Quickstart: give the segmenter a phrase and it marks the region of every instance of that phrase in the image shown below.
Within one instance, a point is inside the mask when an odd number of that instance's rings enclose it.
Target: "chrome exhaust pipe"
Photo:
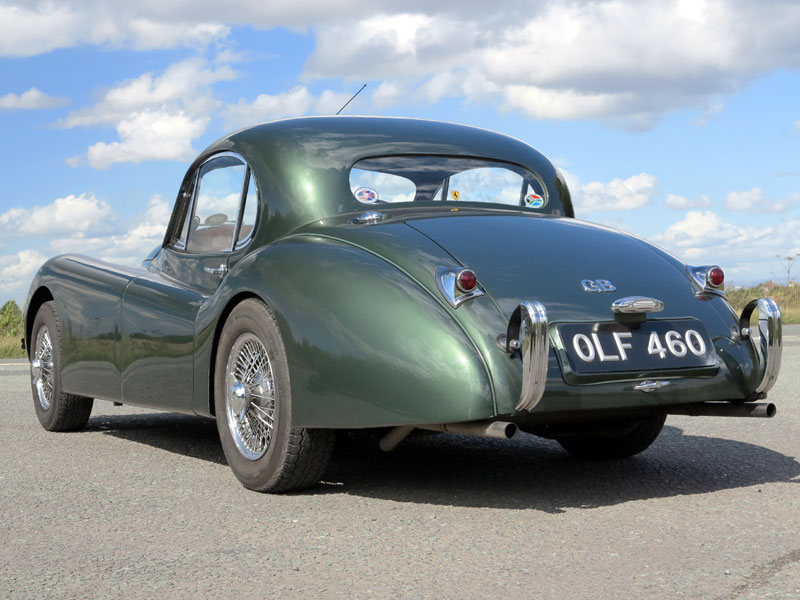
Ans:
[[[417,425],[418,428],[428,430],[457,434],[468,435],[498,439],[511,439],[516,435],[518,428],[516,424],[508,422],[497,421],[491,422],[479,421],[477,422],[469,422],[446,424],[424,425]]]
[[[679,405],[666,406],[667,415],[705,416],[769,418],[775,417],[776,412],[776,406],[772,403],[739,403],[717,402],[702,402]]]
[[[416,428],[433,431],[500,439],[512,439],[518,431],[517,425],[509,422],[496,421],[490,422],[482,421],[457,423],[404,426],[399,426],[392,429],[380,440],[379,445],[382,451],[388,452],[392,450]]]

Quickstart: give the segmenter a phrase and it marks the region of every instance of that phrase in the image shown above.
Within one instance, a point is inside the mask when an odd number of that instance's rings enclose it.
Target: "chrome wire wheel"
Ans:
[[[35,348],[33,360],[31,362],[31,368],[32,382],[37,393],[38,399],[42,409],[48,410],[53,402],[54,390],[54,372],[53,349],[52,342],[48,328],[43,325],[38,331],[34,348]]]
[[[268,451],[273,435],[275,408],[274,385],[272,369],[265,347],[257,336],[251,333],[243,333],[235,340],[228,357],[226,368],[225,396],[228,427],[238,451],[248,460],[258,460]]]

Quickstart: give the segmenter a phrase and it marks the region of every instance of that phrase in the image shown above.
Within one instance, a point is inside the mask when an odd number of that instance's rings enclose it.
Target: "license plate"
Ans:
[[[716,365],[716,355],[712,343],[702,322],[695,320],[674,321],[645,321],[634,326],[614,322],[563,324],[556,327],[571,368],[576,374],[603,373],[630,371],[654,371],[706,367]]]

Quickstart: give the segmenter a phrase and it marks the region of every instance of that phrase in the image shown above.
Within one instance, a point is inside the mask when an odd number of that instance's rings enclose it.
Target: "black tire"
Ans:
[[[236,306],[224,325],[216,354],[214,392],[216,421],[225,456],[234,474],[245,487],[260,492],[285,492],[309,487],[319,481],[330,462],[335,438],[333,430],[292,427],[292,397],[287,357],[275,316],[265,304],[255,299],[248,299]],[[266,359],[253,359],[263,353]]]
[[[61,388],[61,363],[62,333],[60,321],[54,302],[50,301],[43,304],[39,309],[34,320],[30,341],[31,369],[31,386],[34,405],[39,422],[47,431],[74,431],[82,429],[86,424],[90,416],[93,404],[93,399],[66,393]]]
[[[666,419],[666,414],[646,418],[624,429],[622,433],[615,433],[595,434],[587,433],[556,438],[557,442],[572,455],[584,459],[617,459],[626,458],[638,454],[646,449],[656,440],[662,429]]]

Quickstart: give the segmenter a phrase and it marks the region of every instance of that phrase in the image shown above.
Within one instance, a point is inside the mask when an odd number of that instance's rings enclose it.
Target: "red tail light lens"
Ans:
[[[477,275],[471,270],[467,269],[463,269],[456,275],[456,284],[458,289],[463,293],[471,292],[477,285]]]
[[[721,287],[724,282],[724,273],[722,269],[716,266],[709,269],[707,275],[707,279],[710,284],[714,287]]]

